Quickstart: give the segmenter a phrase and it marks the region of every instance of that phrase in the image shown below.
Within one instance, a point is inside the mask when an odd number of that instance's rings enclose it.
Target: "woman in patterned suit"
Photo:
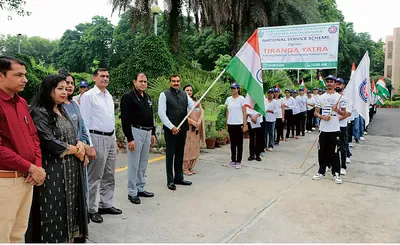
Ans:
[[[188,120],[189,126],[189,130],[187,134],[185,146],[183,168],[183,174],[188,175],[196,174],[194,168],[200,155],[200,141],[204,142],[205,140],[204,114],[204,111],[199,103],[189,116]],[[183,89],[194,102],[196,101],[193,97],[193,89],[191,85],[186,85]]]
[[[88,234],[87,219],[83,186],[83,161],[85,154],[85,150],[88,146],[77,140],[75,130],[70,118],[66,112],[61,106],[67,98],[67,87],[65,75],[50,75],[43,80],[38,93],[34,100],[31,110],[33,120],[38,130],[43,158],[43,167],[47,174],[45,182],[42,186],[35,187],[34,192],[29,226],[26,238],[26,242],[41,243],[57,243],[72,242],[76,238],[87,239]]]

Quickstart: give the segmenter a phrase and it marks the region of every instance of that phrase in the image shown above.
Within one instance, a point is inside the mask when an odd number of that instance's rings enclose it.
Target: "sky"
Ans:
[[[31,16],[27,17],[22,17],[4,11],[0,11],[0,34],[7,34],[16,35],[19,33],[30,36],[39,36],[51,39],[59,39],[67,29],[72,29],[80,23],[90,22],[92,17],[96,15],[100,15],[109,18],[114,25],[117,25],[119,20],[118,13],[114,13],[111,17],[111,6],[107,0],[26,0],[27,3],[25,7],[26,10],[32,12]],[[384,42],[386,37],[393,34],[393,28],[400,27],[400,23],[399,10],[396,5],[400,3],[400,0],[336,0],[338,7],[344,15],[347,22],[353,22],[354,28],[356,32],[369,32],[373,40],[378,41],[381,37]],[[8,15],[12,15],[12,19],[8,20]]]

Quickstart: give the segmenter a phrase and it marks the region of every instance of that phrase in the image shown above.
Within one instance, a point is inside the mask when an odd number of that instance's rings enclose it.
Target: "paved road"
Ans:
[[[117,216],[104,215],[104,224],[90,224],[90,238],[92,242],[105,243],[170,243],[217,243],[221,242],[242,243],[298,242],[341,243],[400,242],[400,212],[398,207],[400,203],[400,165],[399,138],[383,136],[388,126],[398,115],[393,112],[380,109],[365,140],[352,149],[353,157],[342,185],[335,184],[328,173],[326,179],[318,181],[311,180],[311,176],[317,172],[317,153],[315,148],[302,169],[299,168],[307,152],[317,135],[313,133],[299,139],[281,143],[274,151],[268,153],[262,162],[244,162],[244,167],[239,170],[220,166],[229,160],[229,146],[203,152],[197,168],[198,174],[186,178],[194,182],[194,186],[186,187],[178,186],[177,192],[167,190],[164,160],[149,163],[146,189],[154,191],[156,196],[150,199],[142,199],[142,205],[133,205],[127,200],[126,179],[126,171],[119,171],[116,176],[115,206],[123,209],[123,215]],[[126,163],[126,155],[119,154],[118,165],[122,168]],[[248,155],[248,141],[245,141],[245,159]],[[398,129],[392,135],[400,134]]]
[[[368,127],[370,135],[375,135],[393,137],[400,137],[400,109],[378,108],[377,111],[370,126]]]

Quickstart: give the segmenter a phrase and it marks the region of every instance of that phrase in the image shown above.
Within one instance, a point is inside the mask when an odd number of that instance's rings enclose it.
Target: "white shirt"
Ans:
[[[243,96],[239,96],[239,97],[235,99],[231,96],[226,99],[225,104],[227,105],[228,113],[229,111],[227,122],[228,125],[241,125],[244,123],[243,120],[243,114],[242,107],[244,106],[245,102],[245,100]]]
[[[319,94],[314,95],[316,94],[312,94],[312,96],[315,100],[315,101],[317,104],[320,96]]]
[[[317,103],[317,107],[321,109],[319,114],[323,116],[327,116],[330,114],[331,120],[327,121],[321,119],[320,122],[320,128],[319,126],[320,131],[325,132],[339,132],[340,130],[339,119],[339,114],[336,112],[332,111],[332,106],[337,104],[337,103],[341,95],[335,92],[332,94],[325,93],[319,97],[319,102]],[[338,104],[339,109],[345,108],[345,103],[341,100]]]
[[[114,106],[114,102],[112,96],[106,89],[104,94],[96,85],[94,87],[82,95],[80,99],[80,109],[82,117],[88,130],[95,130],[103,132],[110,132],[114,131],[115,136],[115,123]]]
[[[276,118],[280,119],[278,118],[282,118],[282,99],[274,99],[279,107],[279,109],[275,115],[276,117]]]
[[[305,95],[301,96],[296,96],[300,99],[298,103],[299,103],[300,111],[301,112],[306,112],[307,108],[306,106],[307,100],[307,96]]]
[[[285,106],[285,110],[292,110],[295,105],[295,99],[293,97],[289,97],[289,98],[284,97],[282,100],[282,104],[286,105]],[[288,108],[286,107],[287,105],[288,107]]]
[[[177,127],[180,125],[173,125],[172,123],[167,116],[166,111],[167,111],[166,98],[165,93],[163,92],[161,93],[160,93],[158,105],[158,114],[162,123],[168,128],[169,128],[171,131],[174,126]],[[189,96],[187,96],[188,100],[188,107],[190,110],[194,107],[195,103],[193,101]]]
[[[253,109],[249,108],[246,108],[247,112],[245,112],[249,115],[253,116],[260,115],[257,119],[255,124],[251,119],[250,116],[247,116],[247,122],[249,122],[252,129],[256,128],[260,128],[261,127],[261,123],[263,119],[263,118],[260,113],[259,113]]]
[[[300,104],[301,98],[298,97],[300,96],[295,96],[297,97],[292,99],[294,99],[294,104],[292,109],[293,111],[293,115],[296,115],[300,113]]]
[[[279,104],[274,98],[270,103],[267,98],[266,100],[265,98],[266,119],[266,121],[269,122],[275,122],[276,120],[276,116],[280,111],[282,115],[282,111],[280,107],[279,108]],[[269,110],[273,111],[272,113],[267,111]]]
[[[315,106],[315,104],[318,102],[316,102],[314,97],[310,96],[312,97],[310,98],[307,97],[307,104],[311,104],[309,105],[307,105],[307,110],[312,110]],[[314,106],[310,106],[310,105],[314,105]]]
[[[353,108],[353,105],[350,99],[344,96],[342,96],[341,101],[345,101],[344,102],[346,109],[346,113],[348,112],[352,112]],[[350,116],[344,119],[339,121],[340,127],[347,127],[347,125],[350,119],[351,115]]]

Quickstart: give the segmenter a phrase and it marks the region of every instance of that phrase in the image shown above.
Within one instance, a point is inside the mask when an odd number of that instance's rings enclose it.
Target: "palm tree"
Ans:
[[[232,49],[232,54],[234,54],[239,50],[243,36],[248,37],[257,27],[270,26],[313,23],[320,20],[318,9],[318,0],[197,0],[201,7],[200,11],[202,15],[204,24],[211,27],[218,32],[225,30],[232,30],[234,39]]]

